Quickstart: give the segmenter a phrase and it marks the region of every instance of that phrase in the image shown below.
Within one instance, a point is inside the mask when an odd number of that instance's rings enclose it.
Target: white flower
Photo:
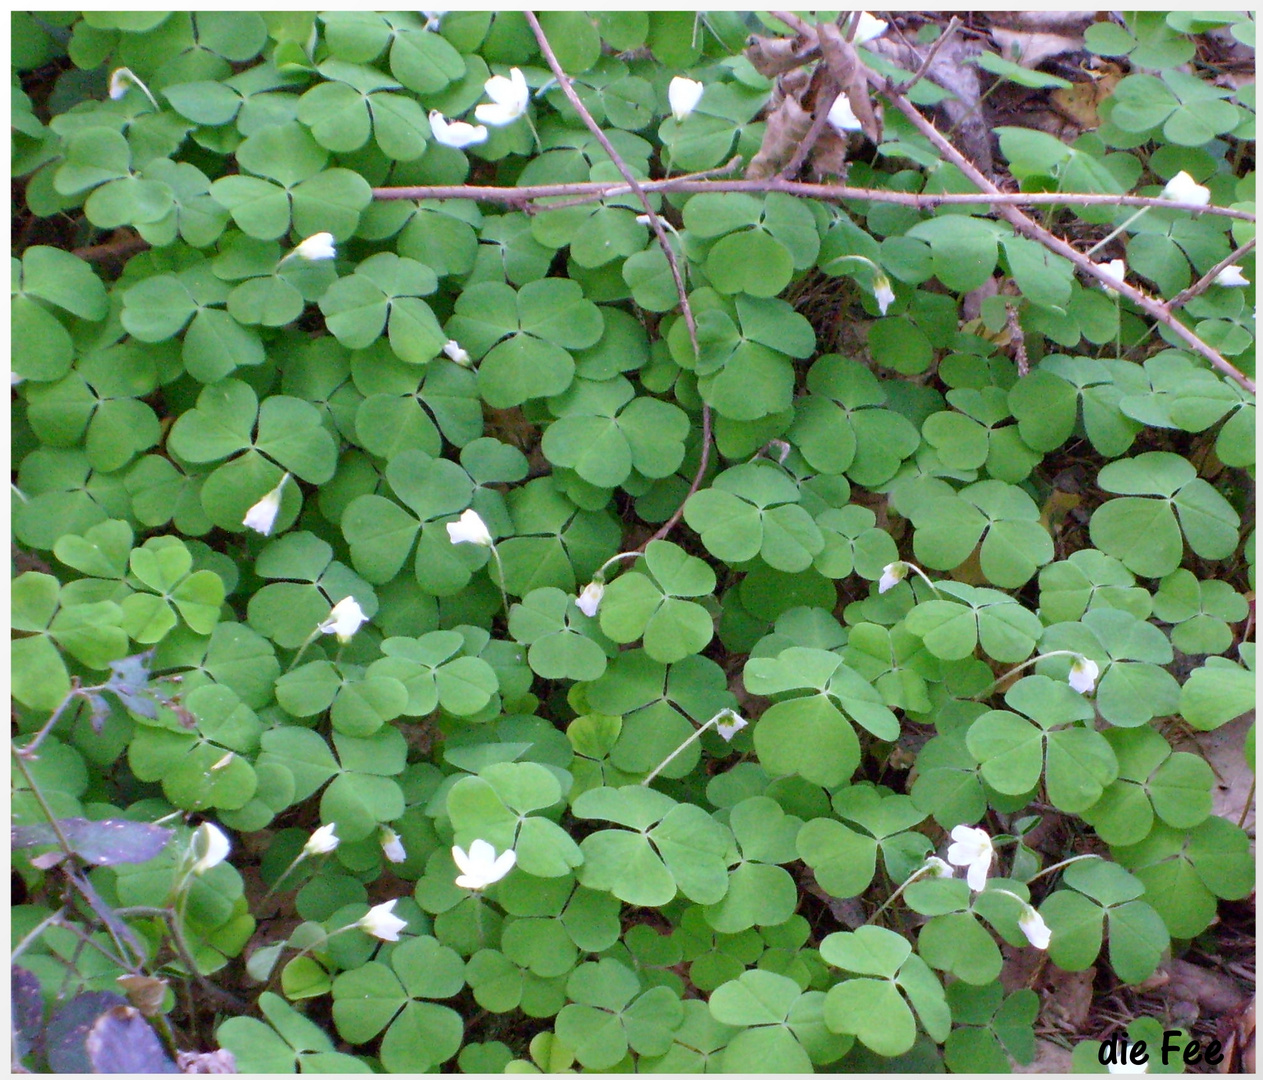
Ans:
[[[228,767],[236,756],[234,752],[230,751],[209,767],[211,772],[216,772]]]
[[[11,386],[16,386],[25,381],[24,376],[12,371],[11,372]]]
[[[316,830],[305,844],[303,850],[304,856],[312,856],[329,853],[336,849],[340,841],[335,834],[335,823],[329,823]]]
[[[1082,694],[1091,693],[1095,688],[1097,679],[1099,675],[1099,667],[1094,661],[1079,655],[1072,663],[1068,675],[1068,681],[1071,688]]]
[[[319,232],[303,240],[286,258],[297,257],[312,261],[336,258],[336,249],[332,234],[328,232]]]
[[[884,317],[891,303],[895,301],[895,294],[887,277],[883,274],[879,274],[874,280],[874,297],[879,306],[880,312]]]
[[[888,23],[873,16],[868,11],[861,11],[853,42],[857,46],[862,45],[881,36],[887,29]]]
[[[829,111],[827,119],[838,131],[843,132],[862,131],[862,124],[853,111],[849,99],[845,93],[840,93]]]
[[[467,351],[462,348],[456,340],[448,340],[443,346],[442,351],[447,357],[460,366],[468,368],[472,366],[472,361]]]
[[[1218,274],[1214,280],[1215,284],[1227,287],[1243,287],[1251,284],[1237,265],[1232,265],[1227,267]]]
[[[438,31],[442,18],[448,13],[445,11],[423,11],[419,13],[426,18],[424,29]]]
[[[635,220],[638,225],[651,226],[652,220],[649,214],[642,214],[636,216]]]
[[[878,583],[879,593],[885,593],[907,577],[908,569],[908,564],[902,561],[898,561],[885,566]]]
[[[1148,1072],[1148,1059],[1146,1062],[1138,1064],[1129,1061],[1111,1062],[1108,1066],[1109,1073],[1130,1074],[1140,1074]]]
[[[491,547],[493,543],[491,535],[486,525],[478,514],[471,508],[464,511],[457,522],[448,523],[446,527],[448,532],[451,543],[472,543],[480,546]]]
[[[947,861],[955,866],[968,866],[966,879],[972,891],[979,892],[985,888],[986,880],[994,854],[994,850],[989,834],[983,829],[970,827],[962,824],[957,826],[952,830],[951,837],[953,841],[947,852]]]
[[[482,839],[475,839],[471,845],[468,854],[459,846],[452,847],[452,857],[461,873],[455,878],[455,884],[461,888],[480,890],[502,879],[515,866],[516,854],[511,848],[497,857],[493,846]]]
[[[339,641],[345,644],[368,619],[353,597],[347,596],[334,605],[329,616],[318,628],[323,633],[335,633]]]
[[[460,121],[447,121],[438,110],[432,110],[429,114],[429,122],[435,141],[444,146],[459,149],[486,142],[488,135],[488,129],[482,125],[473,125]]]
[[[201,852],[192,867],[192,872],[200,876],[210,869],[224,861],[232,848],[226,835],[214,824],[207,822],[199,826],[194,833],[191,848],[194,853]]]
[[[1032,946],[1042,950],[1047,949],[1051,939],[1051,932],[1037,910],[1028,904],[1024,908],[1023,912],[1019,917],[1019,926]]]
[[[398,835],[391,828],[383,827],[380,834],[380,841],[383,852],[388,860],[394,863],[402,863],[407,857],[406,852]]]
[[[247,511],[243,520],[243,526],[267,536],[271,535],[281,504],[283,488],[290,478],[290,474],[285,473],[276,487],[265,495]]]
[[[1210,192],[1207,187],[1197,184],[1186,171],[1179,171],[1165,186],[1160,195],[1160,198],[1180,203],[1207,206],[1210,201]]]
[[[109,97],[114,100],[119,100],[124,97],[128,87],[136,78],[128,67],[120,67],[111,74],[109,82]]]
[[[1095,264],[1104,275],[1116,284],[1123,284],[1126,272],[1126,265],[1124,259],[1120,258],[1107,262]],[[1106,291],[1112,293],[1116,291],[1108,285],[1102,284]]]
[[[585,586],[583,590],[576,599],[576,604],[583,613],[589,617],[596,617],[605,589],[604,583],[594,580]]]
[[[671,81],[668,88],[668,99],[674,119],[679,123],[683,123],[692,113],[702,98],[705,88],[703,83],[676,75]]]
[[[393,915],[393,909],[398,900],[393,899],[373,907],[355,924],[367,933],[384,941],[395,942],[399,940],[399,933],[407,926],[407,922]]]
[[[739,731],[748,726],[748,721],[731,709],[725,709],[720,713],[716,723],[716,731],[727,743],[731,741]]]
[[[484,88],[487,95],[493,102],[478,105],[475,110],[475,117],[483,123],[495,126],[504,126],[514,122],[526,113],[529,97],[529,89],[520,68],[512,67],[508,78],[498,75],[493,76],[486,81]]]
[[[923,868],[927,870],[925,876],[935,878],[950,878],[954,877],[954,869],[946,862],[936,856],[931,856],[927,858]]]

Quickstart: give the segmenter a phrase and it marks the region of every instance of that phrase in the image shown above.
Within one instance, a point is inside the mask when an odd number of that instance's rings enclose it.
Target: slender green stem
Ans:
[[[937,596],[942,596],[934,582],[918,567],[913,563],[905,561],[905,565],[920,576]]]
[[[1045,659],[1064,655],[1078,658],[1082,655],[1072,650],[1056,650],[1035,656],[1004,673],[985,689],[974,695],[970,700],[981,700],[989,695],[1000,685],[1015,674]]]
[[[36,733],[32,740],[22,747],[18,752],[23,758],[29,759],[34,757],[36,751],[69,706],[74,702],[90,693],[102,690],[105,686],[96,686],[85,689],[80,687],[76,678],[72,683],[72,687],[50,716],[48,720]]]
[[[286,672],[292,671],[310,645],[319,637],[321,631],[318,627],[300,646],[298,650],[287,667]]]
[[[1238,828],[1243,828],[1254,802],[1256,787],[1256,782],[1253,777],[1246,801],[1238,822]]]
[[[59,924],[69,910],[65,905],[56,912],[44,919],[19,941],[11,953],[11,967],[22,954],[45,929],[52,925]]]
[[[74,860],[76,856],[74,851],[60,825],[59,820],[39,789],[19,750],[11,745],[12,755],[30,790],[48,821],[55,835],[62,850],[68,859]]]
[[[728,710],[723,710],[702,725],[687,738],[650,773],[641,782],[642,786],[648,786],[661,772],[664,768],[690,745],[701,737],[706,730],[717,723],[718,719]]]
[[[266,891],[259,902],[261,903],[265,901],[279,888],[282,883],[298,866],[306,857],[306,851],[302,850],[289,865],[272,885]]]
[[[506,619],[510,616],[510,607],[505,586],[505,578],[503,565],[496,546],[493,542],[489,548],[497,566],[498,574],[497,584],[502,598]]]
[[[1141,217],[1149,211],[1150,207],[1146,206],[1140,209],[1105,237],[1087,250],[1084,254],[1090,256],[1125,230]]]
[[[603,581],[606,570],[620,560],[641,558],[645,553],[642,551],[630,551],[628,552],[621,552],[613,556],[604,563],[601,566],[593,575],[592,581]]]
[[[868,919],[864,925],[871,924],[898,899],[911,884],[934,868],[931,864],[927,863],[908,877]]]
[[[1083,854],[1064,860],[1046,868],[1035,874],[1028,880],[1028,884],[1040,878],[1053,873],[1073,863],[1089,859],[1098,859],[1102,857],[1095,854]]]

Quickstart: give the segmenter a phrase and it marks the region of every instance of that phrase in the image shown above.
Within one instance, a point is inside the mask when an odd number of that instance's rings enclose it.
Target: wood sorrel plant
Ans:
[[[75,1072],[222,1049],[241,1071],[766,1071],[1005,1070],[1033,1059],[1037,995],[1002,991],[1003,945],[1136,985],[1254,884],[1246,824],[1213,813],[1211,769],[1188,734],[1219,729],[1253,706],[1254,253],[1253,93],[1188,62],[1209,40],[1254,43],[1250,16],[1141,13],[1089,26],[1083,48],[1115,72],[1086,131],[1068,140],[998,120],[995,144],[955,134],[944,79],[957,26],[897,13],[471,12],[141,12],[15,14],[13,368],[13,580],[15,1065]],[[989,86],[1049,90],[1063,81],[985,49],[976,64]]]

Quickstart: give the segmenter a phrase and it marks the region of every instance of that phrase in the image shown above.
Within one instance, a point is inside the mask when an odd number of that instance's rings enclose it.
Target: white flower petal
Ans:
[[[353,597],[348,596],[339,601],[331,610],[330,615],[318,628],[323,633],[335,633],[341,643],[346,643],[368,619]]]
[[[1051,932],[1039,913],[1034,907],[1027,905],[1019,919],[1019,926],[1032,946],[1042,950],[1047,949],[1051,939]]]
[[[319,232],[308,237],[295,247],[291,255],[311,261],[330,259],[336,258],[336,248],[332,234],[328,232]]]
[[[936,856],[931,856],[926,859],[925,867],[929,868],[926,876],[937,878],[950,878],[954,877],[954,869],[946,862],[942,859]]]
[[[587,617],[596,617],[605,589],[604,582],[591,581],[576,599],[576,605]]]
[[[495,75],[489,78],[484,85],[485,92],[492,102],[478,105],[475,111],[476,118],[483,123],[495,126],[504,126],[515,121],[526,113],[530,94],[522,72],[515,67],[510,70],[510,77]]]
[[[399,918],[392,913],[397,900],[393,899],[373,907],[356,924],[367,933],[381,940],[395,942],[399,940],[399,934],[407,925],[406,921]]]
[[[1232,265],[1227,267],[1218,274],[1214,280],[1215,284],[1227,287],[1245,287],[1251,283],[1245,277],[1239,266]]]
[[[388,828],[383,828],[380,840],[383,852],[386,858],[393,863],[400,863],[406,860],[407,854],[397,833]]]
[[[452,852],[454,861],[461,872],[454,881],[458,887],[477,891],[497,882],[507,875],[516,863],[516,853],[510,848],[497,857],[493,846],[482,839],[475,839],[471,845],[468,855],[459,847],[453,847]]]
[[[192,872],[200,876],[210,869],[224,861],[231,850],[231,844],[226,835],[213,823],[205,822],[193,833],[192,851],[200,854],[192,866]]]
[[[884,593],[894,587],[906,578],[908,571],[908,565],[902,560],[885,566],[878,583],[879,593]]]
[[[668,99],[674,119],[679,123],[683,123],[692,113],[702,97],[706,87],[703,83],[676,75],[668,86]]]
[[[727,742],[731,742],[738,732],[748,726],[749,722],[733,710],[725,710],[716,722],[716,732]]]
[[[275,488],[266,494],[248,510],[243,520],[243,525],[266,536],[271,534],[281,505],[283,489],[291,474],[285,473]]]
[[[308,856],[330,853],[337,848],[340,841],[335,832],[335,823],[331,822],[319,828],[315,831],[304,846],[303,853]]]
[[[438,110],[432,110],[429,115],[429,121],[433,137],[439,144],[452,148],[461,149],[486,142],[488,135],[488,129],[482,125],[473,125],[460,121],[447,121]]]
[[[1210,201],[1210,192],[1207,187],[1197,184],[1187,172],[1182,170],[1173,177],[1165,186],[1160,195],[1161,198],[1181,203],[1202,206],[1208,205]]]
[[[449,340],[444,345],[442,351],[447,357],[460,366],[468,368],[472,366],[472,362],[468,352],[461,347],[457,341],[453,340]]]
[[[1119,258],[1106,262],[1096,264],[1099,270],[1108,278],[1116,284],[1123,284],[1126,272],[1125,259]],[[1102,287],[1108,292],[1116,292],[1108,285],[1103,284]]]
[[[881,275],[876,278],[874,285],[874,297],[878,304],[882,316],[884,316],[896,297],[889,280],[885,275]]]
[[[1083,695],[1094,691],[1099,674],[1099,667],[1095,662],[1085,657],[1079,656],[1072,663],[1068,675],[1068,681],[1071,688]]]
[[[446,526],[451,543],[472,543],[479,546],[490,547],[493,543],[491,535],[486,525],[478,514],[471,508],[464,511],[458,521],[449,523]]]
[[[862,131],[862,124],[854,113],[846,93],[840,93],[830,110],[827,119],[839,132]]]
[[[964,825],[958,825],[952,831],[951,836],[953,841],[947,852],[947,861],[955,866],[968,866],[966,879],[972,891],[979,892],[985,888],[987,876],[995,852],[990,837],[985,830]]]
[[[868,11],[862,11],[858,23],[852,43],[857,46],[862,45],[881,36],[887,29],[888,23],[873,16]]]

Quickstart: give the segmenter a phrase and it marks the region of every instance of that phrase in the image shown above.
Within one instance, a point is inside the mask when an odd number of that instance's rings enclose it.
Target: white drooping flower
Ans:
[[[1032,906],[1026,905],[1018,920],[1020,928],[1032,946],[1042,950],[1047,948],[1051,939],[1051,932],[1039,912]]]
[[[1121,258],[1102,263],[1096,263],[1097,268],[1109,279],[1116,284],[1123,285],[1126,272],[1125,260]],[[1112,293],[1116,291],[1108,285],[1102,284],[1106,291]]]
[[[954,868],[942,859],[936,856],[931,856],[926,859],[924,866],[925,872],[925,876],[933,878],[950,878],[954,877]]]
[[[1068,675],[1068,682],[1072,689],[1083,695],[1094,691],[1099,673],[1099,667],[1094,661],[1082,656],[1077,656],[1072,663]]]
[[[192,872],[200,876],[225,860],[231,849],[230,843],[226,835],[214,824],[205,821],[194,833],[191,847],[191,851],[198,856],[192,867]]]
[[[452,847],[452,858],[461,872],[454,881],[458,887],[473,890],[481,890],[505,877],[516,863],[516,853],[510,848],[497,857],[493,846],[484,840],[477,839],[471,844],[468,854],[459,846]]]
[[[355,924],[367,933],[384,941],[397,942],[401,931],[407,926],[407,922],[393,915],[393,909],[398,900],[393,899],[373,907]]]
[[[947,852],[947,861],[953,865],[968,867],[966,879],[972,891],[979,892],[985,888],[987,876],[994,856],[994,850],[990,836],[985,830],[961,824],[955,827],[951,833],[952,842]]]
[[[317,628],[323,633],[335,633],[339,641],[345,644],[368,619],[353,597],[347,596],[334,605],[328,618]]]
[[[857,132],[862,130],[862,124],[855,114],[846,93],[840,93],[829,111],[827,118],[830,124],[840,132]]]
[[[730,742],[740,730],[748,726],[748,721],[731,709],[726,709],[721,712],[716,722],[716,731],[726,742]]]
[[[668,88],[668,99],[674,118],[678,123],[682,123],[692,114],[702,97],[706,87],[703,83],[676,75],[671,81]]]
[[[442,348],[442,352],[457,365],[468,368],[472,366],[472,361],[467,351],[461,347],[459,343],[453,339],[446,342]]]
[[[478,514],[471,508],[465,510],[457,522],[451,522],[446,525],[450,540],[453,544],[462,543],[470,543],[480,546],[491,547],[493,543],[492,537],[486,525]]]
[[[1179,171],[1165,186],[1159,197],[1163,199],[1185,204],[1191,204],[1199,206],[1205,206],[1209,204],[1211,195],[1207,187],[1197,184],[1186,171]]]
[[[315,830],[304,846],[303,851],[304,856],[312,856],[329,853],[336,849],[340,841],[335,834],[335,823],[329,823]]]
[[[484,85],[485,92],[492,102],[478,105],[475,110],[475,116],[480,122],[494,126],[504,126],[514,122],[526,113],[530,93],[523,74],[519,68],[513,66],[508,77],[497,75],[490,77]]]
[[[902,561],[898,561],[884,566],[878,585],[879,593],[885,593],[905,579],[908,573],[908,564]]]
[[[582,591],[576,599],[576,604],[583,613],[589,617],[596,617],[605,589],[604,583],[594,580],[584,587]]]
[[[438,32],[443,17],[447,14],[447,11],[423,11],[419,13],[426,18],[424,29]]]
[[[312,261],[336,258],[336,248],[332,234],[328,232],[319,232],[308,237],[295,247],[288,257],[296,257]]]
[[[857,46],[862,45],[881,36],[887,30],[888,22],[878,19],[866,11],[861,11],[857,27],[854,35],[853,44]]]
[[[488,135],[488,129],[482,125],[472,125],[462,121],[447,121],[438,110],[431,110],[428,118],[434,140],[444,146],[457,149],[463,149],[469,146],[486,142]]]
[[[273,530],[281,504],[283,490],[290,477],[290,473],[285,473],[275,488],[266,494],[246,512],[242,525],[268,537]]]
[[[874,297],[878,304],[882,317],[886,314],[888,308],[895,301],[895,294],[888,278],[883,273],[874,278]]]
[[[406,852],[397,833],[387,827],[383,827],[380,833],[380,841],[383,852],[386,858],[393,863],[402,863],[407,857]]]
[[[109,97],[114,100],[121,100],[125,95],[128,88],[134,82],[135,76],[128,67],[121,67],[112,72],[109,82]]]
[[[1250,284],[1239,267],[1234,264],[1223,269],[1214,279],[1215,284],[1227,287],[1244,287]]]
[[[1111,1062],[1108,1066],[1109,1073],[1114,1074],[1143,1074],[1148,1072],[1148,1060],[1143,1063],[1134,1063],[1129,1061]]]

